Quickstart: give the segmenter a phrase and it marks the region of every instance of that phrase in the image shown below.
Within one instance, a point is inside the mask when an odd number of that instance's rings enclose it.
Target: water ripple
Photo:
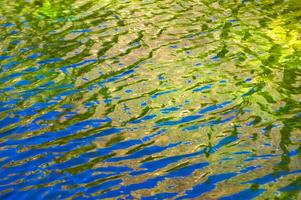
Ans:
[[[197,0],[188,1],[152,0],[140,1],[122,0],[118,1],[70,0],[43,1],[33,0],[29,1],[11,1],[1,4],[0,13],[0,199],[226,199],[300,199],[300,164],[301,140],[300,136],[301,84],[300,2],[295,0],[281,1],[219,1]]]

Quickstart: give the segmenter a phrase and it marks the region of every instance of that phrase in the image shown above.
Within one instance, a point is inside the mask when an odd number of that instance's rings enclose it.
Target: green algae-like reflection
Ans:
[[[207,199],[301,199],[301,14],[301,0],[230,1],[222,0],[74,0],[13,0],[0,2],[0,192],[0,199]]]

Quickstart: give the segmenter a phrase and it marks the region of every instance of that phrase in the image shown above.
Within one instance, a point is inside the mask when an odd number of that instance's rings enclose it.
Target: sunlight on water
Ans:
[[[143,0],[14,0],[0,2],[0,188],[0,199],[204,199],[301,199],[301,75],[301,0],[232,1],[222,0]]]

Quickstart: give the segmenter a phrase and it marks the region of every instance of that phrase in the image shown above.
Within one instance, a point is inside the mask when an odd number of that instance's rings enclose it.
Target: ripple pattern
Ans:
[[[15,0],[0,2],[0,188],[0,199],[174,199],[237,199],[301,199],[301,25],[301,2],[297,0],[236,1],[210,0],[145,0],[141,1],[129,0]]]

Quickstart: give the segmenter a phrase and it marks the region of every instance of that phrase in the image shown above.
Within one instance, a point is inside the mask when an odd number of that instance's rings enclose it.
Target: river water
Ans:
[[[210,200],[221,199],[301,199],[301,39],[301,2],[297,0],[241,0],[143,0],[12,0],[0,2],[0,199],[20,200],[25,199],[202,199]]]

